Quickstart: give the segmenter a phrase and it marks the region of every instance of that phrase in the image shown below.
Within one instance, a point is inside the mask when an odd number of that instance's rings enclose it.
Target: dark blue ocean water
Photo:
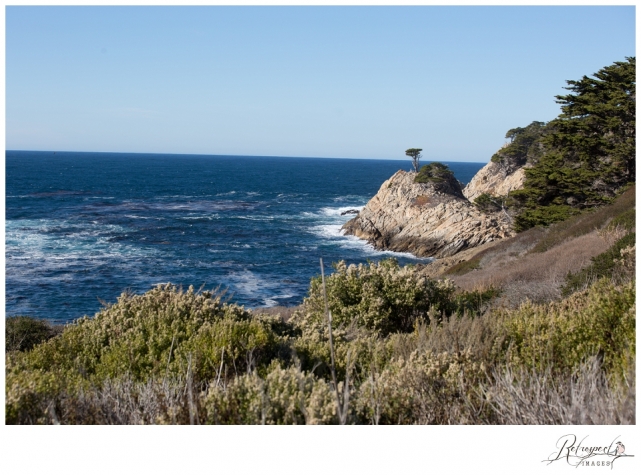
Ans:
[[[319,257],[328,264],[342,259],[352,264],[396,255],[401,263],[422,261],[406,254],[374,251],[366,242],[341,235],[340,226],[352,216],[341,216],[341,211],[364,206],[387,178],[400,169],[410,170],[411,161],[258,157],[6,151],[6,315],[29,315],[63,323],[99,311],[102,301],[113,302],[126,288],[139,294],[162,282],[213,289],[218,286],[228,289],[231,301],[251,307],[300,304],[307,291],[310,278],[320,273]],[[459,180],[465,183],[484,165],[480,163],[448,163]]]

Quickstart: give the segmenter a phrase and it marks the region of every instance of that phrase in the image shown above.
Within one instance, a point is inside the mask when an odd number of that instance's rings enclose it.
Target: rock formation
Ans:
[[[520,167],[511,173],[507,172],[500,164],[491,161],[481,169],[466,186],[463,190],[464,196],[472,202],[479,196],[484,193],[495,196],[506,196],[510,191],[522,188],[525,180],[525,175],[523,167]]]
[[[508,221],[500,213],[486,214],[481,212],[465,198],[458,182],[453,178],[447,182],[414,183],[415,173],[399,171],[384,182],[377,194],[372,198],[359,214],[342,226],[346,233],[367,240],[376,248],[402,252],[410,252],[421,257],[442,257],[451,256],[463,250],[513,235]]]

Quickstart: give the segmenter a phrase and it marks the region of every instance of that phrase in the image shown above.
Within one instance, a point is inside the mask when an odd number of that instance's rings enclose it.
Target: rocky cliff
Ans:
[[[472,248],[499,239],[513,235],[508,221],[500,214],[486,214],[481,212],[464,197],[460,186],[455,179],[450,182],[414,183],[415,173],[400,171],[384,182],[377,194],[373,197],[358,215],[343,226],[344,232],[367,240],[378,249],[384,249],[401,252],[409,252],[422,257],[442,257],[451,256],[465,249]]]
[[[525,181],[524,167],[515,168],[517,169],[510,174],[504,167],[497,163],[491,161],[481,169],[466,186],[463,190],[464,196],[472,202],[479,196],[484,193],[495,196],[506,196],[510,191],[522,188]]]

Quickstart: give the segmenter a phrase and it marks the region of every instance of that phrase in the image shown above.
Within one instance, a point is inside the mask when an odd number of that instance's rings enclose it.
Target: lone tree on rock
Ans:
[[[417,174],[419,171],[419,161],[421,157],[420,153],[423,149],[411,148],[405,151],[406,155],[412,158],[414,169],[414,170]]]

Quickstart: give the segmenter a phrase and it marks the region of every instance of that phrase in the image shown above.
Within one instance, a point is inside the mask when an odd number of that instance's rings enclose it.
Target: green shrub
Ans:
[[[295,367],[281,368],[279,364],[274,364],[263,380],[255,373],[247,374],[237,377],[224,389],[217,386],[211,387],[205,401],[208,424],[327,424],[336,422],[336,409],[335,400],[328,384],[324,381]]]
[[[35,346],[51,338],[57,334],[59,330],[46,321],[27,316],[10,317],[5,319],[5,352],[14,351],[27,351],[31,349]]]
[[[505,358],[509,363],[541,370],[551,367],[559,371],[573,370],[591,357],[598,355],[602,359],[605,370],[614,375],[622,376],[627,372],[631,354],[634,362],[635,346],[635,286],[633,281],[617,287],[605,279],[598,282],[587,290],[573,295],[559,302],[544,305],[524,304],[519,310],[511,311],[502,309],[493,312],[491,318],[498,320],[505,333],[504,338],[496,340],[501,359]]]
[[[276,317],[256,317],[242,308],[234,305],[221,304],[220,299],[206,292],[197,294],[191,286],[186,293],[172,285],[157,287],[142,295],[123,294],[116,303],[104,309],[91,319],[86,317],[69,326],[60,337],[36,348],[28,356],[31,366],[45,370],[63,369],[99,379],[129,374],[140,381],[152,375],[184,374],[191,357],[194,376],[205,380],[215,377],[223,357],[225,364],[237,371],[245,371],[248,366],[268,365],[278,348],[279,335],[271,328],[282,324]]]
[[[474,201],[475,206],[480,210],[486,213],[500,211],[502,208],[500,203],[501,203],[502,198],[498,198],[488,194],[489,193],[484,193],[477,197]]]
[[[429,319],[428,312],[432,307],[439,311],[446,310],[454,291],[454,285],[449,281],[436,281],[423,276],[412,266],[400,267],[396,260],[388,259],[380,262],[347,266],[344,261],[334,264],[335,272],[326,278],[328,306],[332,314],[334,328],[344,331],[352,325],[374,331],[383,336],[395,332],[412,330],[417,319],[424,321]],[[303,310],[291,321],[301,328],[303,332],[314,332],[323,334],[326,330],[325,306],[321,278],[317,277],[311,280],[309,295],[304,301]]]
[[[414,181],[416,183],[442,183],[454,179],[453,173],[448,166],[439,162],[433,162],[423,166],[417,174]]]
[[[360,386],[354,399],[354,410],[360,422],[378,424],[438,424],[461,423],[459,412],[464,402],[465,393],[462,388],[472,388],[482,376],[484,371],[484,366],[473,360],[469,352],[454,354],[446,352],[437,354],[414,351],[408,359],[400,358],[394,360],[379,373],[370,375]]]
[[[621,250],[635,245],[635,233],[630,233],[620,239],[605,252],[592,258],[592,264],[576,273],[568,273],[565,283],[561,290],[563,296],[567,296],[576,291],[585,287],[591,283],[601,278],[605,277],[609,278],[616,277],[617,262],[621,257]]]
[[[248,312],[241,307],[221,303],[220,298],[206,292],[183,291],[171,285],[157,287],[142,295],[125,294],[91,319],[86,318],[66,327],[63,333],[25,351],[7,352],[5,417],[8,424],[79,423],[163,423],[270,424],[325,424],[338,422],[335,395],[329,372],[330,351],[321,280],[314,278],[308,296],[287,324],[280,317]],[[620,283],[604,280],[555,304],[525,304],[516,310],[484,308],[499,293],[493,289],[456,293],[452,282],[428,279],[420,267],[400,267],[394,259],[358,266],[335,265],[336,272],[326,278],[329,305],[333,315],[335,358],[339,392],[349,374],[349,400],[348,423],[494,423],[511,420],[493,412],[489,389],[509,386],[504,399],[534,387],[507,377],[497,386],[492,380],[506,368],[528,374],[544,385],[556,386],[581,372],[582,364],[596,356],[600,373],[616,386],[631,376],[635,359],[635,281]],[[634,259],[634,239],[613,258],[616,265],[632,267]],[[530,411],[523,409],[513,420],[529,420]]]
[[[15,355],[8,355],[6,365],[5,406],[5,420],[7,424],[43,424],[47,422],[47,415],[51,402],[61,391],[64,383],[55,372],[47,372],[42,370],[25,368],[16,360]]]
[[[460,317],[464,315],[473,316],[477,316],[483,313],[488,308],[490,301],[500,295],[500,290],[491,287],[485,290],[463,291],[454,296],[446,313]]]
[[[546,206],[523,210],[514,220],[514,228],[516,232],[521,232],[536,226],[546,226],[552,223],[563,221],[580,212],[581,211],[568,205],[556,204],[550,204]],[[511,196],[515,198],[519,196],[521,190],[517,190],[511,193]]]

